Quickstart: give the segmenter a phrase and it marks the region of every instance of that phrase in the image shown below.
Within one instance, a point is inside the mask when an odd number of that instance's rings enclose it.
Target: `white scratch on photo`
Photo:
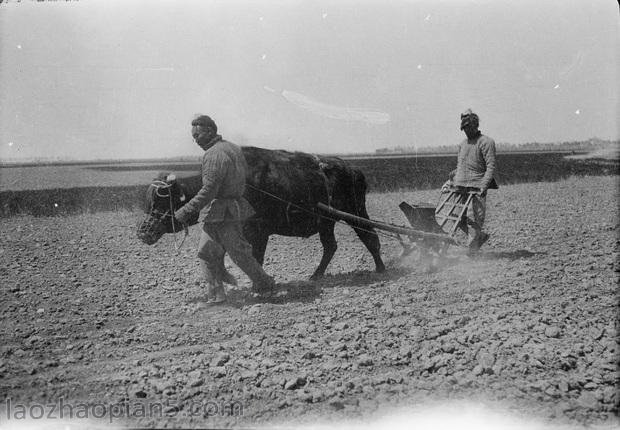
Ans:
[[[365,122],[371,124],[387,124],[390,120],[390,115],[384,112],[360,108],[339,106],[327,104],[313,99],[303,94],[286,90],[282,90],[279,94],[289,102],[303,109],[318,115],[334,119]],[[264,86],[265,90],[272,93],[279,93],[271,87]]]

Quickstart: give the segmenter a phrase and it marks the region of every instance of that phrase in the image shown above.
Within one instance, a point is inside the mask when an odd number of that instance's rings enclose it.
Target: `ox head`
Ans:
[[[150,184],[146,192],[145,204],[144,208],[146,214],[144,219],[138,225],[137,235],[140,240],[149,245],[156,243],[165,233],[171,233],[181,231],[184,227],[174,221],[174,212],[185,203],[186,197],[181,187],[177,181],[175,175],[162,173]]]

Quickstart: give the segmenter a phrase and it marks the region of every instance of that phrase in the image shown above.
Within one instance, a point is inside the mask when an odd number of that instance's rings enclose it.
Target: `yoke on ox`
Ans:
[[[364,175],[339,158],[333,157],[321,157],[304,153],[248,147],[241,147],[248,165],[245,196],[257,213],[244,223],[244,235],[253,248],[253,256],[262,265],[269,235],[275,234],[287,236],[306,237],[319,233],[323,253],[320,263],[311,278],[315,279],[322,276],[336,251],[337,245],[334,233],[334,226],[339,217],[324,213],[318,208],[320,203],[363,219],[368,219],[365,201],[367,187]],[[182,226],[173,224],[173,213],[199,191],[202,185],[200,175],[187,178],[169,179],[166,174],[161,174],[147,189],[145,217],[138,229],[138,237],[146,244],[154,244],[166,233],[182,231]],[[377,272],[385,271],[385,267],[380,255],[380,244],[377,233],[372,226],[364,225],[355,219],[345,219],[373,256]],[[198,222],[198,218],[191,220],[191,225]]]

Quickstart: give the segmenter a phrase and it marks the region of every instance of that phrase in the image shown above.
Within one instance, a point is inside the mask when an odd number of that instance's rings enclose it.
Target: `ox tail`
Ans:
[[[367,184],[366,179],[363,173],[357,169],[353,169],[352,175],[353,181],[352,191],[353,207],[355,215],[363,217],[367,217],[366,205],[365,205],[367,189]]]

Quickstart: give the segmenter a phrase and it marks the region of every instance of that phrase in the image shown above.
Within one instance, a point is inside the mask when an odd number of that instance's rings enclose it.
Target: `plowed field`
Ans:
[[[508,185],[489,193],[487,228],[492,237],[478,258],[468,258],[462,248],[452,247],[437,273],[424,273],[413,255],[399,261],[400,244],[382,236],[383,255],[388,265],[387,273],[374,274],[372,259],[349,226],[337,225],[338,250],[324,280],[302,285],[306,294],[277,297],[265,303],[242,297],[250,282],[227,260],[230,271],[239,278],[239,288],[230,291],[230,306],[206,308],[195,253],[199,227],[190,228],[191,236],[177,253],[172,235],[150,248],[136,240],[135,226],[142,214],[127,211],[57,217],[15,217],[3,219],[0,235],[0,400],[0,420],[16,420],[17,407],[39,405],[64,405],[65,417],[83,409],[93,417],[120,425],[190,427],[236,426],[362,419],[396,406],[416,409],[433,402],[465,400],[545,422],[581,425],[618,423],[618,211],[618,176],[573,178],[553,183]],[[320,240],[273,237],[268,247],[265,269],[292,290],[312,273],[320,258]],[[370,194],[367,201],[371,219],[407,224],[397,205],[401,202],[436,201],[436,191]]]

